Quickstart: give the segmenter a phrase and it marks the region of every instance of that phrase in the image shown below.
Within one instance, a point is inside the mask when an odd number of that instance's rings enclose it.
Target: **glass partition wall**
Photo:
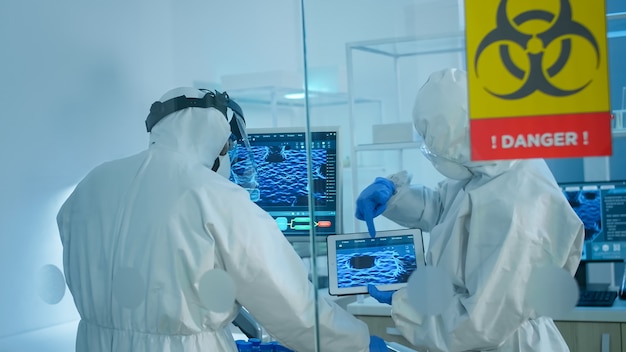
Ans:
[[[419,151],[419,142],[412,125],[411,111],[414,97],[431,72],[448,67],[465,68],[462,10],[456,1],[395,1],[391,2],[357,1],[303,0],[303,40],[308,100],[312,108],[319,92],[341,98],[339,104],[318,109],[308,109],[307,120],[312,125],[330,124],[340,126],[341,142],[342,194],[343,202],[341,224],[342,233],[360,233],[367,230],[364,222],[355,218],[355,202],[359,193],[377,177],[384,177],[401,170],[415,172],[417,181],[433,187],[443,178]],[[368,321],[367,317],[356,315],[359,319],[368,322],[371,334],[383,334],[386,341],[410,345],[403,337],[387,335],[384,331],[393,326],[389,315],[381,321]],[[363,300],[367,295],[329,297],[348,311],[358,301]],[[377,231],[399,229],[403,227],[379,216],[375,221]],[[327,266],[317,264],[318,276],[326,275]],[[317,260],[328,261],[322,253],[318,253]],[[318,286],[320,294],[326,294],[325,288]],[[427,232],[424,236],[427,245],[428,239]]]
[[[414,0],[398,1],[362,1],[302,0],[303,16],[303,40],[307,99],[311,104],[321,92],[342,98],[338,105],[307,110],[307,123],[313,125],[331,124],[341,126],[341,141],[342,195],[343,199],[341,228],[344,233],[367,231],[365,223],[355,218],[355,202],[360,192],[378,177],[384,177],[404,169],[413,174],[413,182],[434,188],[444,178],[420,152],[421,142],[413,127],[412,111],[416,94],[431,73],[444,68],[466,69],[464,4],[463,0],[431,1]],[[554,281],[548,286],[559,292],[561,300],[551,301],[546,294],[546,285],[533,281],[517,290],[527,293],[527,299],[532,300],[536,309],[554,318],[556,325],[572,351],[583,351],[610,347],[611,352],[623,349],[624,321],[611,319],[612,311],[601,312],[602,317],[597,318],[590,312],[573,307],[578,298],[578,290],[571,275],[563,270],[548,273],[540,268],[533,279],[545,274]],[[622,23],[625,17],[624,9],[619,1],[608,0],[606,6],[612,110],[616,113],[613,157],[556,159],[546,160],[558,183],[583,181],[601,174],[601,180],[618,180],[623,169],[623,126],[624,74],[620,59],[624,46],[620,44],[624,34]],[[380,334],[388,341],[415,348],[401,334],[387,333],[397,328],[391,318],[391,311],[375,304],[366,294],[344,297],[330,297],[367,324],[372,334]],[[618,263],[588,279],[604,281],[612,291],[617,288],[615,284],[622,277],[623,265]],[[380,216],[375,220],[376,230],[394,230],[401,226]],[[440,282],[427,280],[420,283],[423,287],[436,286]],[[429,251],[430,233],[424,232],[424,246]],[[601,334],[588,333],[601,323]],[[317,265],[319,277],[327,269]],[[554,1],[549,9],[555,10],[560,2]],[[437,304],[425,299],[422,304]],[[522,3],[509,1],[514,7]],[[577,337],[584,333],[585,341]],[[618,299],[614,305],[622,307]]]

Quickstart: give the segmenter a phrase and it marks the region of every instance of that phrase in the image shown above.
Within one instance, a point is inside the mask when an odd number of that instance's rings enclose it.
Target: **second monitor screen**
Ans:
[[[276,221],[281,231],[288,237],[308,236],[311,227],[310,214],[308,203],[310,191],[313,195],[315,214],[312,219],[316,235],[336,234],[339,229],[337,221],[338,200],[337,134],[337,130],[314,131],[310,133],[312,184],[310,186],[307,171],[306,133],[302,131],[284,131],[267,129],[265,130],[251,130],[248,135],[257,169],[258,195],[253,201],[271,215]],[[243,169],[235,162],[232,166],[234,177]],[[237,153],[245,153],[245,148],[238,147]]]

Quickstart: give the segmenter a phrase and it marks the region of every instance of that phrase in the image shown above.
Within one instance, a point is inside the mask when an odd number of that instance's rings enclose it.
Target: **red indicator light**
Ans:
[[[331,227],[331,221],[318,221],[317,225],[319,226],[317,227],[322,227],[326,228],[327,227]]]

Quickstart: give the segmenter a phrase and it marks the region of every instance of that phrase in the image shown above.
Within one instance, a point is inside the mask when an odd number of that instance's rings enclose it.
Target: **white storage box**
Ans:
[[[410,142],[414,141],[414,131],[413,124],[409,122],[404,122],[402,123],[380,124],[372,126],[373,139],[373,143],[377,144],[386,143],[397,143]]]

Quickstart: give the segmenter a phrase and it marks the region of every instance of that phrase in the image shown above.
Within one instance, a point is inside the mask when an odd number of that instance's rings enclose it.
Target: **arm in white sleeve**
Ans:
[[[439,219],[442,209],[440,192],[421,185],[411,185],[412,176],[405,171],[401,171],[388,177],[394,184],[396,188],[395,192],[387,204],[387,208],[382,215],[402,226],[409,228],[419,228],[427,232],[429,232]]]
[[[313,284],[308,280],[308,272],[303,262],[278,228],[274,219],[255,205],[242,199],[249,196],[243,191],[238,207],[236,218],[229,219],[219,228],[213,227],[209,232],[228,231],[228,239],[219,245],[226,270],[235,281],[237,289],[237,301],[248,309],[251,313],[267,331],[284,345],[300,352],[314,351],[315,341],[314,326],[317,303],[319,321],[320,351],[344,351],[367,352],[369,344],[369,333],[367,325],[353,316],[333,302],[322,297],[315,301]]]
[[[505,180],[476,194],[462,195],[457,209],[440,224],[448,234],[445,240],[435,245],[437,249],[435,265],[449,274],[454,284],[454,299],[445,311],[436,317],[423,315],[407,302],[406,290],[397,291],[392,302],[392,316],[398,328],[409,341],[417,346],[428,346],[433,351],[449,351],[488,350],[500,346],[513,334],[524,326],[531,330],[529,320],[536,318],[536,313],[526,300],[526,288],[534,267],[555,266],[570,270],[572,260],[572,249],[580,249],[581,228],[578,219],[571,213],[559,190],[554,191],[546,188],[529,176],[517,184],[511,185]],[[548,343],[553,336],[542,336],[543,343]],[[519,339],[540,339],[531,334]],[[439,225],[433,232],[441,232]]]
[[[456,289],[452,302],[440,316],[435,317],[422,314],[414,309],[407,299],[406,290],[398,291],[392,302],[392,316],[398,328],[411,343],[417,346],[426,346],[435,351],[450,351],[485,350],[496,348],[529,317],[522,301],[523,281],[528,279],[532,265],[528,262],[532,257],[529,252],[539,251],[534,244],[523,241],[516,233],[518,227],[493,213],[491,219],[479,218],[475,214],[468,225],[471,234],[477,234],[467,245],[467,257],[441,258],[447,265],[451,265],[452,261],[456,261],[460,271],[458,275],[465,279],[464,283]],[[483,226],[491,221],[500,221],[501,226],[495,227]],[[450,237],[461,237],[462,233],[453,233]],[[454,250],[459,256],[465,250]],[[453,228],[464,228],[459,223]],[[509,241],[504,241],[504,237],[510,237]],[[488,239],[494,239],[491,244]]]

